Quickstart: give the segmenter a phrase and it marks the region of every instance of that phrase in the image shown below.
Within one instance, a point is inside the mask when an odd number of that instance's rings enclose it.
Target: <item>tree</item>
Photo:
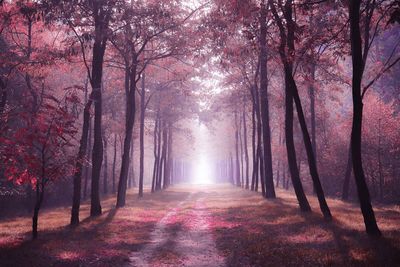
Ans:
[[[18,129],[13,136],[2,140],[3,146],[2,160],[5,168],[5,174],[9,180],[13,180],[18,185],[22,185],[27,184],[32,186],[36,192],[36,196],[32,220],[32,236],[35,240],[38,235],[38,220],[39,214],[43,201],[46,189],[49,183],[56,182],[73,173],[73,158],[68,155],[66,150],[72,145],[73,138],[76,133],[74,125],[74,117],[71,113],[70,104],[76,104],[79,100],[75,93],[71,92],[62,99],[59,100],[50,95],[44,94],[39,95],[41,104],[38,109],[36,115],[35,123],[32,123],[30,112],[25,112],[18,114],[23,126]]]
[[[353,120],[351,136],[351,153],[355,180],[362,213],[363,215],[367,233],[373,235],[382,235],[377,225],[373,209],[371,204],[369,191],[366,182],[362,164],[361,143],[362,121],[363,107],[361,85],[365,61],[363,61],[361,32],[360,29],[360,14],[361,0],[355,0],[350,2],[349,7],[350,31],[350,36],[352,56],[352,69],[353,67],[352,82],[353,110]]]

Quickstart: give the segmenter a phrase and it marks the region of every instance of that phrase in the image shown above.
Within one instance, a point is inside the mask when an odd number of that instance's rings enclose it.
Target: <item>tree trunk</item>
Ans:
[[[311,208],[306,197],[300,178],[297,163],[295,147],[293,135],[293,100],[292,91],[289,86],[289,82],[291,74],[291,70],[287,72],[285,69],[285,126],[286,146],[289,168],[291,176],[292,182],[295,192],[296,196],[298,200],[301,211],[306,212],[311,211]]]
[[[158,144],[157,140],[158,124],[158,113],[157,111],[157,116],[155,120],[155,126],[153,134],[153,138],[154,150],[153,148],[154,160],[153,172],[152,183],[152,187],[151,192],[154,192],[156,189],[156,184],[158,169],[158,165],[159,161],[157,152]]]
[[[230,153],[230,165],[229,163],[230,169],[229,167],[230,173],[230,181],[233,186],[235,184],[234,179],[234,170],[233,159],[231,151]]]
[[[244,187],[245,183],[244,182],[244,162],[243,157],[244,151],[243,144],[242,127],[242,123],[243,121],[240,113],[239,118],[239,145],[240,151],[239,149],[240,157],[240,174],[241,172],[240,178],[241,182],[241,186]]]
[[[113,148],[114,148],[113,160],[112,175],[112,193],[115,194],[116,190],[116,186],[115,188],[116,182],[115,178],[116,174],[116,167],[117,149],[117,134],[114,134],[114,144]]]
[[[92,139],[92,121],[90,115],[89,117],[88,133],[87,148],[87,153],[88,161],[90,161],[91,157]],[[85,170],[85,177],[84,186],[83,199],[87,199],[88,190],[88,186],[89,180],[91,176],[91,166],[87,164],[86,163]]]
[[[125,87],[130,89],[126,90],[126,94],[127,92],[126,107],[125,136],[124,143],[120,175],[118,187],[117,200],[116,206],[117,208],[125,206],[126,200],[127,181],[129,168],[130,164],[130,150],[132,139],[136,108],[135,98],[136,84],[136,72],[137,64],[136,59],[137,58],[133,57],[133,66],[130,67],[126,66],[125,73]]]
[[[83,114],[83,120],[82,133],[80,143],[79,150],[76,162],[76,167],[74,176],[73,181],[73,196],[71,214],[71,218],[70,225],[74,226],[79,224],[79,214],[81,198],[81,180],[83,165],[86,156],[88,140],[90,119],[90,109],[92,102],[91,96],[85,106]]]
[[[253,98],[252,113],[252,160],[253,164],[252,169],[251,191],[254,191],[255,187],[255,180],[258,179],[258,159],[256,151],[256,116],[255,100],[253,95],[252,93]]]
[[[168,184],[168,157],[167,159],[168,153],[168,129],[166,123],[164,123],[163,128],[163,137],[162,135],[163,143],[162,154],[163,174],[162,172],[163,179],[162,188],[165,189],[167,188]]]
[[[161,160],[162,152],[161,153],[162,145],[162,122],[161,118],[159,118],[158,129],[157,139],[158,147],[158,152],[157,150],[158,158],[158,168],[157,177],[156,190],[161,190],[162,174],[162,158]]]
[[[240,168],[239,149],[239,126],[237,114],[237,111],[235,111],[235,151],[236,158],[235,162],[235,174],[236,186],[240,187],[241,186],[240,175]]]
[[[100,177],[103,158],[102,126],[102,95],[101,86],[103,70],[104,53],[105,53],[107,39],[104,35],[106,31],[107,25],[104,25],[104,19],[99,17],[99,16],[95,11],[95,34],[93,48],[91,85],[94,105],[94,138],[92,154],[92,169],[91,192],[91,201],[90,216],[96,216],[101,215],[102,211],[100,202],[99,187]]]
[[[107,140],[105,136],[105,134],[103,131],[104,152],[104,170],[103,176],[104,174],[103,181],[103,192],[106,196],[108,193],[108,155],[107,150],[108,144]]]
[[[139,197],[143,197],[143,190],[144,170],[144,133],[145,113],[145,108],[146,110],[145,103],[145,73],[142,74],[141,85],[141,91],[140,100],[141,104],[140,123],[140,155],[139,186]]]
[[[293,93],[298,117],[302,132],[304,144],[306,149],[307,156],[310,174],[312,178],[315,192],[317,195],[320,207],[325,219],[331,219],[332,217],[330,210],[327,204],[322,186],[320,180],[315,159],[313,152],[313,148],[308,131],[303,110],[298,92],[297,87],[294,80],[292,75],[290,73],[290,79],[291,89]]]
[[[349,193],[350,181],[352,170],[352,160],[351,147],[350,145],[348,153],[348,157],[346,169],[343,185],[342,192],[342,200],[348,200]]]
[[[245,188],[248,189],[249,189],[249,158],[247,146],[247,130],[246,115],[245,108],[243,111],[243,132],[244,148],[245,166]]]
[[[267,48],[266,37],[267,33],[266,16],[266,8],[263,0],[261,4],[260,15],[260,81],[261,103],[261,112],[263,136],[263,157],[264,163],[263,168],[265,169],[264,173],[265,187],[265,198],[274,198],[276,197],[273,180],[272,154],[271,149],[271,140],[270,121],[269,114],[268,91],[267,64],[268,59],[267,56]]]
[[[315,102],[315,87],[314,89],[315,77],[316,67],[314,62],[312,62],[311,65],[311,83],[312,83],[309,88],[310,107],[311,125],[311,138],[312,146],[316,164],[317,164],[317,154],[316,133],[316,123]]]
[[[362,163],[361,146],[362,124],[363,107],[361,91],[361,83],[363,74],[364,66],[362,52],[362,43],[360,29],[360,8],[361,0],[352,0],[349,5],[350,34],[352,57],[352,65],[353,69],[352,82],[353,110],[353,118],[351,138],[352,157],[354,174],[361,210],[363,215],[367,233],[371,235],[382,235],[377,225],[376,220],[370,199],[369,191],[365,179]]]
[[[39,180],[36,186],[36,200],[34,208],[34,211],[32,219],[32,239],[37,239],[38,233],[38,218],[40,209],[43,201],[44,193],[44,187],[43,182],[39,183]]]

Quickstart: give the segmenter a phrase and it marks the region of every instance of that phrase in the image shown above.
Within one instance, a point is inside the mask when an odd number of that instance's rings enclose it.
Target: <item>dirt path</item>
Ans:
[[[157,224],[155,229],[151,234],[151,241],[139,251],[132,253],[129,266],[194,266],[198,267],[203,266],[225,266],[223,257],[218,254],[215,242],[209,228],[209,215],[204,203],[204,200],[192,193],[188,198],[179,203],[176,207],[170,210]]]

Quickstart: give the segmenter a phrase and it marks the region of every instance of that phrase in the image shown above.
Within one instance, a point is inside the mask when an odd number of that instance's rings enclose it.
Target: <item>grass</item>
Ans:
[[[20,217],[0,221],[0,266],[125,266],[132,252],[139,251],[148,242],[157,222],[167,213],[169,209],[176,206],[192,192],[192,202],[202,197],[208,216],[209,228],[215,239],[218,250],[225,257],[227,266],[400,266],[400,208],[395,206],[383,206],[375,207],[377,219],[384,236],[380,239],[368,237],[364,232],[363,220],[358,205],[337,200],[327,199],[335,220],[326,223],[319,211],[317,201],[313,196],[308,197],[314,212],[301,214],[293,193],[281,190],[277,191],[278,198],[274,200],[265,200],[257,193],[225,185],[196,187],[178,186],[155,194],[145,193],[144,198],[139,200],[134,192],[130,191],[127,197],[127,207],[118,210],[114,210],[115,198],[110,197],[102,201],[104,215],[94,218],[89,218],[89,207],[86,202],[82,207],[81,217],[83,221],[78,228],[69,228],[70,208],[58,208],[42,211],[39,220],[39,239],[30,241],[31,217]],[[179,262],[180,255],[172,255],[167,249],[163,254],[173,262]],[[171,229],[172,233],[178,229]]]
[[[127,196],[127,204],[125,208],[114,210],[115,197],[110,197],[102,201],[103,215],[95,218],[89,218],[89,210],[90,206],[86,203],[82,205],[81,214],[82,221],[79,227],[73,228],[68,226],[70,218],[70,208],[58,208],[41,212],[39,219],[39,236],[37,240],[31,241],[31,217],[21,217],[0,221],[0,266],[88,266],[121,266],[129,260],[129,254],[140,249],[148,240],[149,236],[155,225],[166,213],[169,205],[174,206],[189,193],[170,190],[166,192],[151,194],[147,193],[143,199],[138,199],[136,193],[129,192]]]
[[[283,190],[278,190],[276,200],[265,200],[258,194],[240,189],[226,188],[221,188],[218,194],[212,195],[208,198],[207,205],[213,217],[212,226],[219,250],[225,255],[227,266],[400,266],[400,208],[395,206],[376,207],[375,211],[378,222],[384,236],[383,238],[371,238],[365,234],[363,220],[359,208],[356,204],[346,203],[339,200],[327,199],[334,218],[333,222],[326,222],[320,213],[318,203],[315,197],[309,196],[310,203],[313,209],[313,213],[300,213],[294,194]]]

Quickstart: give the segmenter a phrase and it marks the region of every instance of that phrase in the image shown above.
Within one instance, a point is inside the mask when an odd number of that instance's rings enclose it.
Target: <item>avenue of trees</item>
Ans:
[[[306,195],[315,193],[324,219],[331,220],[333,216],[326,200],[327,196],[359,202],[367,233],[379,236],[380,232],[372,206],[373,201],[400,203],[400,105],[399,101],[400,53],[400,2],[385,0],[315,1],[271,0],[157,1],[147,0],[11,0],[0,2],[0,210],[6,212],[26,210],[32,213],[32,236],[36,239],[39,214],[44,202],[47,206],[65,204],[71,205],[71,227],[80,224],[80,205],[83,200],[90,201],[90,216],[102,215],[102,199],[109,195],[116,195],[115,208],[125,207],[128,189],[134,187],[138,200],[143,197],[146,185],[153,194],[178,182],[190,181],[190,169],[197,164],[186,157],[196,133],[191,131],[191,123],[201,123],[224,134],[216,135],[220,145],[213,156],[214,175],[216,180],[260,192],[267,200],[276,198],[279,188],[293,190],[302,213],[312,211]]]

